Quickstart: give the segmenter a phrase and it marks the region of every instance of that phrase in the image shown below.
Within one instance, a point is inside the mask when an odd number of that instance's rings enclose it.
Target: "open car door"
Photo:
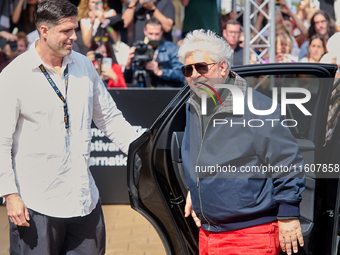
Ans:
[[[177,95],[161,114],[149,130],[138,139],[130,145],[128,161],[128,184],[131,206],[148,220],[155,228],[159,235],[168,254],[198,254],[198,229],[191,217],[184,218],[184,209],[187,192],[187,187],[181,157],[181,143],[185,125],[185,105],[191,93],[189,86],[185,86]],[[310,166],[317,164],[327,164],[332,160],[332,164],[340,164],[340,154],[337,158],[333,149],[340,144],[333,142],[339,132],[337,123],[332,126],[332,138],[327,141],[327,133],[330,129],[328,121],[332,96],[334,77],[336,70],[336,65],[296,63],[285,64],[269,64],[242,66],[232,69],[238,74],[247,80],[248,85],[268,96],[272,96],[273,87],[302,87],[308,89],[311,93],[311,99],[304,105],[312,115],[306,117],[295,105],[287,105],[287,119],[294,119],[297,123],[291,126],[290,130],[297,140],[306,164]],[[305,242],[304,248],[299,250],[299,254],[335,254],[338,229],[339,203],[337,199],[338,189],[338,178],[328,179],[326,175],[319,179],[313,170],[309,170],[306,174],[306,190],[302,193],[303,199],[300,206],[301,216],[300,220]],[[338,116],[339,108],[335,107],[332,117]],[[325,192],[325,188],[333,186],[335,190]],[[290,98],[298,98],[302,95],[291,94]]]

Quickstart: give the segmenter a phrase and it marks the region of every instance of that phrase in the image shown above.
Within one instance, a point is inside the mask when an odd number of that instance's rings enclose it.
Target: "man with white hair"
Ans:
[[[199,237],[199,246],[200,254],[279,254],[281,249],[289,254],[298,252],[298,243],[303,247],[303,238],[299,221],[299,205],[304,187],[304,174],[295,172],[293,167],[303,167],[304,162],[294,138],[287,127],[283,127],[279,121],[259,127],[241,125],[249,120],[282,119],[279,107],[271,114],[264,116],[259,116],[252,113],[244,101],[244,115],[234,115],[233,106],[238,91],[247,97],[248,93],[246,81],[230,70],[231,49],[225,40],[211,31],[195,30],[187,35],[178,52],[179,59],[184,64],[182,70],[193,92],[188,101],[186,109],[187,122],[182,144],[182,158],[189,189],[185,209],[185,217],[192,216],[197,226],[201,227]],[[256,91],[252,91],[253,108],[260,110],[272,108],[272,100]],[[264,171],[243,173],[242,169],[255,167],[279,168],[287,171],[278,171],[270,175]],[[217,89],[215,84],[223,84],[223,88]],[[219,125],[219,123],[233,123],[233,125]],[[234,96],[229,94],[228,85]]]

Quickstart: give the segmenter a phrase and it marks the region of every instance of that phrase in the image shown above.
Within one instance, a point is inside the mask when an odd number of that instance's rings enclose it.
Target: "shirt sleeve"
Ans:
[[[17,99],[16,94],[10,85],[8,81],[12,80],[11,79],[10,75],[5,75],[3,72],[0,76],[0,87],[2,92],[4,96],[0,101],[0,105],[2,120],[0,127],[0,156],[2,165],[0,171],[0,196],[14,193],[18,193],[15,181],[15,175],[13,170],[12,161],[12,153],[13,135],[16,129],[19,113],[20,106],[18,98]]]
[[[129,122],[127,122],[122,113],[118,108],[116,104],[107,90],[93,67],[92,71],[94,79],[93,106],[93,120],[97,127],[125,153],[127,154],[130,143],[139,137],[140,134],[136,133],[136,128],[132,127]]]

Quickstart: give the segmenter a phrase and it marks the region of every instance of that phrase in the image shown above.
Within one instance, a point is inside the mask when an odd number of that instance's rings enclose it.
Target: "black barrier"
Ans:
[[[99,130],[92,123],[92,138],[90,164],[90,169],[99,190],[102,204],[130,204],[129,199],[127,185],[127,172],[126,170],[127,156]],[[119,110],[121,110],[124,116],[131,125],[141,128],[149,128],[159,115],[178,92],[179,89],[166,88],[162,89],[135,88],[133,89],[110,89],[109,91],[116,103]]]

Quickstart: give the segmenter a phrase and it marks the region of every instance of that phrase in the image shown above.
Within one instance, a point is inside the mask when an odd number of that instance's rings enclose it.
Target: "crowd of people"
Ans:
[[[78,21],[77,38],[72,49],[90,58],[108,88],[121,87],[180,87],[184,85],[185,78],[180,71],[180,63],[177,57],[178,48],[187,33],[196,29],[210,30],[224,37],[233,51],[232,66],[242,65],[244,41],[242,14],[233,11],[223,16],[218,9],[217,1],[199,0],[181,0],[184,16],[183,24],[176,24],[176,28],[181,27],[182,33],[177,42],[173,40],[176,12],[172,0],[153,0],[149,1],[137,0],[70,0],[78,9]],[[275,47],[276,51],[275,62],[311,62],[340,63],[335,57],[323,59],[323,55],[328,53],[327,42],[331,36],[340,30],[336,23],[335,17],[336,13],[316,8],[307,0],[301,1],[296,8],[290,8],[284,0],[279,0],[280,12],[275,15],[276,34]],[[34,16],[39,0],[13,0],[0,3],[0,71],[17,56],[26,50],[39,36],[34,24]],[[268,22],[263,13],[268,13],[268,5],[261,5],[263,12],[259,11],[256,16],[251,37],[257,36],[256,30],[260,31]],[[268,53],[261,54],[262,48],[252,48],[256,54],[250,54],[249,63],[268,63]],[[111,66],[110,70],[105,69],[102,64],[105,58],[110,58]],[[268,30],[262,35],[268,38]],[[261,45],[261,38],[255,42]]]

